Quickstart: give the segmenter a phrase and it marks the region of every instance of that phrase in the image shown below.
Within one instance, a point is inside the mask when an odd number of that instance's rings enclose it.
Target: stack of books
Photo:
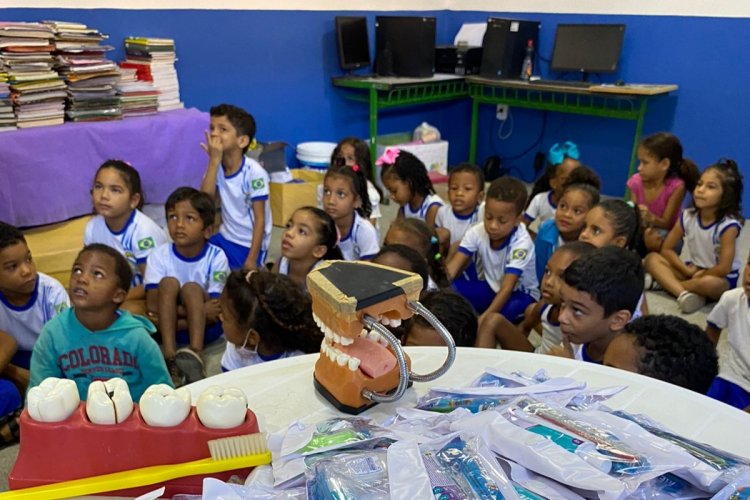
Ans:
[[[152,82],[144,80],[138,80],[136,75],[137,71],[135,68],[121,68],[121,79],[117,86],[117,90],[121,100],[122,114],[123,118],[154,114],[158,112],[158,99],[159,93],[154,86]]]
[[[125,41],[126,60],[119,65],[123,68],[129,68],[136,69],[138,80],[153,82],[154,87],[159,91],[158,104],[159,111],[183,108],[184,104],[180,101],[179,84],[175,67],[176,57],[174,40],[159,38],[143,38],[129,37]]]
[[[8,82],[8,78],[7,71],[0,61],[0,132],[12,130],[16,130],[16,119],[10,94],[10,88]]]
[[[100,43],[108,37],[97,30],[78,23],[55,21],[45,21],[44,23],[53,29],[55,36],[56,69],[66,81],[68,94],[66,114],[70,121],[97,121],[121,119],[121,107],[120,98],[115,89],[120,77],[120,73],[116,64],[105,57],[106,53],[114,48]]]
[[[0,60],[6,69],[18,128],[61,124],[64,120],[65,98],[65,83],[53,68],[54,60],[52,53],[54,46],[52,42],[54,35],[52,28],[42,23],[4,22],[0,24]]]

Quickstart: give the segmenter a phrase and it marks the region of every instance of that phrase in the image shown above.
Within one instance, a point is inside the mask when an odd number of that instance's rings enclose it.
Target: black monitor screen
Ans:
[[[430,77],[434,75],[435,57],[436,17],[376,16],[376,72],[383,76],[422,77]]]
[[[556,71],[575,71],[597,73],[611,73],[617,70],[621,50],[624,36],[625,24],[560,24],[557,28],[551,64],[551,70]]]
[[[336,16],[336,28],[339,59],[341,68],[347,70],[370,66],[370,61],[369,44],[366,17],[352,17]]]

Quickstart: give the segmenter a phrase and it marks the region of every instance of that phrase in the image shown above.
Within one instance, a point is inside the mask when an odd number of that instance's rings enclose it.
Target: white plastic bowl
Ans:
[[[297,145],[296,151],[298,155],[303,155],[309,157],[326,157],[328,160],[336,146],[336,143],[330,142],[305,142]]]

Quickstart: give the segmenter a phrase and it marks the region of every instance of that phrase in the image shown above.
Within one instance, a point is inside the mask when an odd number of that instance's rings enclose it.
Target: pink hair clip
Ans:
[[[354,172],[358,172],[360,168],[357,164],[353,164],[355,165],[351,165],[353,166],[351,167]]]
[[[376,161],[376,165],[391,165],[395,163],[401,151],[397,148],[387,147],[384,152]]]

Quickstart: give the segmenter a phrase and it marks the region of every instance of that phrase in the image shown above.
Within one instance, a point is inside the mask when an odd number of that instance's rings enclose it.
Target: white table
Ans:
[[[444,376],[430,383],[415,383],[399,402],[377,405],[361,414],[378,420],[393,414],[396,407],[414,407],[419,396],[424,395],[430,386],[451,387],[467,386],[489,366],[509,372],[519,370],[529,374],[543,367],[550,376],[566,376],[587,382],[589,389],[617,385],[628,385],[627,389],[611,399],[607,404],[612,408],[647,414],[683,436],[707,443],[744,457],[750,457],[750,415],[722,403],[688,390],[650,378],[617,369],[566,359],[530,353],[474,348],[458,348],[455,364]],[[312,423],[341,414],[326,401],[313,387],[313,368],[319,354],[312,354],[262,364],[220,374],[189,385],[194,402],[203,390],[212,385],[236,386],[243,390],[247,396],[250,407],[258,417],[262,430],[274,432],[284,429],[294,420]],[[438,367],[445,357],[446,349],[437,347],[410,347],[405,349],[412,359],[412,369],[418,373],[425,373]]]

